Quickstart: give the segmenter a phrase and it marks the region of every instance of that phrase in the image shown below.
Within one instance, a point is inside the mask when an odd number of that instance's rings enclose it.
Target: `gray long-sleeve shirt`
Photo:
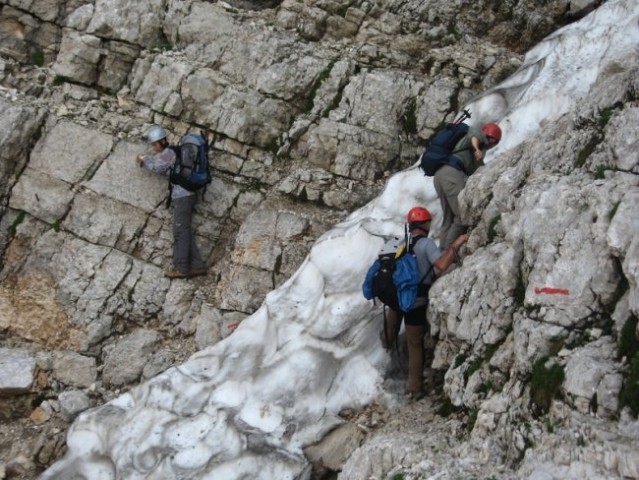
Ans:
[[[167,147],[160,153],[145,156],[143,163],[144,168],[164,175],[169,176],[171,167],[174,165],[176,158],[175,152],[170,148]],[[187,190],[179,185],[173,184],[171,199],[177,199],[193,195],[196,193]]]
[[[488,141],[486,136],[481,129],[471,127],[468,133],[457,144],[454,149],[454,156],[460,159],[464,166],[465,172],[469,176],[473,174],[479,167],[484,165],[483,159],[481,160],[476,160],[472,147],[472,138],[477,137],[480,143],[481,150],[485,155],[488,149]]]

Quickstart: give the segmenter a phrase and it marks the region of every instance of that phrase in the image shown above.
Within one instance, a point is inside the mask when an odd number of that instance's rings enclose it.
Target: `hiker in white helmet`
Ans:
[[[172,184],[170,198],[173,209],[173,234],[174,238],[173,251],[173,267],[165,271],[165,276],[172,279],[179,278],[187,278],[206,274],[206,266],[201,256],[191,229],[192,216],[197,199],[195,192],[190,191],[176,184]],[[167,139],[168,133],[162,126],[152,126],[147,133],[146,138],[151,147],[152,154],[136,156],[136,161],[140,167],[168,176],[176,160],[176,152],[170,147]]]

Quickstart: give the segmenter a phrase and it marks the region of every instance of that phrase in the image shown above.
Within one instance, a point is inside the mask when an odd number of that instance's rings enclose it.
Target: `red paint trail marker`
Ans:
[[[570,291],[567,289],[562,288],[546,287],[540,288],[536,287],[533,292],[538,295],[542,294],[555,295],[566,295],[566,296],[570,295]]]

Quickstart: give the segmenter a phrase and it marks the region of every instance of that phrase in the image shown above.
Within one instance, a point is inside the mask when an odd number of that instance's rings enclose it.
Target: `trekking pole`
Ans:
[[[455,125],[462,123],[465,119],[470,119],[472,116],[468,109],[464,109],[459,119],[454,122]]]

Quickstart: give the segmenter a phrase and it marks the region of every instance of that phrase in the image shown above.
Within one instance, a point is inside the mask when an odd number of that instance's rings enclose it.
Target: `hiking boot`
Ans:
[[[419,390],[409,391],[408,390],[408,395],[409,399],[411,402],[415,402],[419,401],[425,397],[426,395],[426,391],[422,389]]]
[[[178,270],[174,268],[170,268],[164,272],[164,276],[170,279],[176,279],[187,278],[188,274],[184,272]]]
[[[191,269],[188,274],[188,277],[193,277],[204,276],[207,274],[207,270],[204,266],[204,268],[195,269]]]

